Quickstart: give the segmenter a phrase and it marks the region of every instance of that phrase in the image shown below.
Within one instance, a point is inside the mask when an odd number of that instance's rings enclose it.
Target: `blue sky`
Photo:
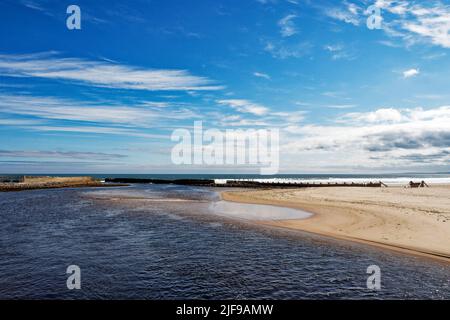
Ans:
[[[195,121],[203,121],[205,127],[222,129],[279,128],[281,133],[281,173],[441,171],[450,171],[450,51],[450,4],[446,1],[391,1],[387,0],[345,1],[270,0],[186,1],[100,1],[4,0],[0,4],[0,173],[99,173],[248,172],[249,168],[219,167],[177,167],[171,164],[170,153],[173,146],[170,136],[176,128],[190,128]],[[82,30],[68,30],[66,9],[71,3],[81,7]],[[383,18],[381,28],[370,30],[366,25],[370,5],[379,6]]]

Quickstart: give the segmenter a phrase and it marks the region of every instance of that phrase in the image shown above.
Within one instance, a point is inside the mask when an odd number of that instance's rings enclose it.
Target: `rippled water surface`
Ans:
[[[265,228],[215,215],[210,212],[212,202],[219,200],[217,194],[207,189],[169,186],[134,186],[114,189],[85,189],[43,190],[0,194],[0,298],[92,299],[101,298],[158,299],[192,298],[217,299],[240,298],[272,298],[276,299],[327,298],[450,298],[450,266],[441,263],[380,250],[361,245],[345,243],[300,233],[291,233]],[[382,274],[382,290],[376,292],[366,289],[367,267],[374,264],[380,266]],[[82,289],[69,291],[66,286],[66,267],[73,264],[80,266]]]

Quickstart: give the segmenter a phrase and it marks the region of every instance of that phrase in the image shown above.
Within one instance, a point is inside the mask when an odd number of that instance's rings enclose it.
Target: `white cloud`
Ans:
[[[282,136],[283,158],[302,159],[301,165],[320,167],[340,166],[344,167],[387,168],[394,172],[397,167],[407,168],[413,166],[449,166],[450,157],[450,105],[437,108],[429,109],[418,108],[412,109],[402,109],[386,108],[364,113],[350,113],[343,116],[334,124],[324,125],[288,126]]]
[[[450,48],[450,6],[438,0],[424,1],[382,0],[376,0],[374,4],[381,9],[382,20],[382,29],[391,37],[403,39],[405,44],[409,46],[417,44],[429,43],[446,48]],[[350,24],[357,26],[366,27],[365,20],[367,19],[368,11],[363,9],[354,3],[345,1],[340,5],[322,9],[324,14],[329,17]],[[387,41],[383,41],[384,44],[391,45],[392,43]]]
[[[19,2],[23,3],[21,4],[30,9],[31,9],[39,11],[46,11],[40,4],[34,1],[28,0],[23,0]]]
[[[354,54],[350,53],[350,52],[344,45],[340,44],[334,44],[332,45],[326,45],[324,48],[325,50],[330,52],[331,54],[331,58],[334,60],[339,60],[343,59],[350,60],[354,59]]]
[[[276,2],[276,0],[255,0],[258,2],[262,4],[265,4],[272,3]]]
[[[266,127],[270,125],[267,122],[259,120],[243,119],[239,119],[241,120],[227,121],[222,121],[221,124],[222,126],[239,127],[261,127],[263,126]]]
[[[383,22],[384,26],[383,28],[391,37],[400,37],[404,39],[408,45],[410,45],[427,41],[433,44],[446,48],[450,48],[450,7],[439,1],[425,1],[421,3],[404,1],[399,1],[377,0],[376,5],[382,9],[394,15],[393,19]]]
[[[353,15],[357,15],[359,13],[360,9],[356,4],[352,3],[346,3],[348,11],[352,13]]]
[[[413,7],[412,8],[412,15],[414,15],[416,19],[412,21],[403,21],[403,28],[417,35],[430,39],[432,43],[446,48],[450,48],[450,7],[438,6],[431,8],[425,8],[418,5]]]
[[[169,107],[170,104],[167,102],[161,102],[149,101],[145,101],[141,103],[142,106],[146,106],[154,108],[165,108]]]
[[[342,50],[342,45],[327,45],[324,47],[327,51],[334,52]]]
[[[419,75],[420,71],[417,69],[412,68],[412,69],[405,70],[403,73],[403,77],[405,78],[409,78]]]
[[[280,112],[276,112],[270,114],[272,119],[277,118],[281,121],[282,121],[280,125],[285,126],[288,124],[297,124],[302,121],[304,120],[305,116],[308,112],[307,111],[300,110],[298,111]]]
[[[436,60],[447,56],[448,55],[444,52],[439,52],[441,53],[434,53],[423,56],[422,59],[429,60]]]
[[[220,100],[216,101],[221,105],[227,105],[240,112],[253,114],[259,116],[260,116],[264,115],[268,113],[269,109],[264,106],[261,105],[247,100],[241,99],[229,99],[225,100]]]
[[[384,109],[379,109],[375,111],[366,113],[350,113],[345,115],[338,120],[346,123],[347,121],[354,122],[360,122],[358,123],[365,122],[369,123],[390,122],[398,122],[402,121],[403,117],[400,111],[396,109],[392,108],[382,108]]]
[[[5,75],[27,77],[34,77],[72,81],[99,87],[146,90],[152,91],[165,90],[197,91],[202,90],[218,90],[224,88],[216,85],[209,79],[192,75],[188,71],[183,70],[150,69],[118,64],[103,60],[89,60],[77,58],[64,58],[56,57],[53,52],[47,55],[43,54],[25,55],[0,55],[0,73]]]
[[[330,105],[326,106],[327,108],[336,109],[349,109],[354,108],[358,105],[350,104],[340,104],[338,105]]]
[[[294,14],[289,14],[283,18],[278,21],[278,24],[280,28],[280,32],[283,37],[289,37],[297,33],[298,33],[298,31],[293,21],[297,16]]]
[[[324,95],[323,96],[331,98],[340,99],[347,99],[346,97],[346,93],[341,91],[327,91],[320,94]]]
[[[272,57],[279,59],[296,58],[301,58],[309,54],[310,54],[311,50],[313,46],[310,42],[306,42],[308,41],[292,44],[285,44],[281,42],[276,43],[271,41],[266,42],[264,50],[272,55]]]
[[[253,75],[257,77],[264,78],[268,80],[269,80],[272,78],[267,74],[259,72],[254,72]]]
[[[323,10],[325,15],[336,20],[343,21],[343,22],[357,26],[360,24],[359,13],[360,10],[358,6],[352,3],[347,3],[349,2],[344,1],[344,6],[328,7]]]

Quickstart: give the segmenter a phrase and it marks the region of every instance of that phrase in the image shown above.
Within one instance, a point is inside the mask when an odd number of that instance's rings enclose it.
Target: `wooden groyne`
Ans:
[[[246,181],[228,181],[224,184],[216,184],[217,187],[226,187],[261,188],[301,188],[324,187],[384,187],[388,186],[381,182],[357,183],[316,183],[294,182],[268,182]]]
[[[252,181],[228,180],[224,183],[216,183],[215,180],[205,179],[176,179],[172,180],[154,179],[121,178],[108,178],[104,181],[109,183],[146,184],[168,184],[179,185],[196,186],[219,187],[254,188],[300,188],[323,187],[386,187],[388,186],[381,182],[357,183],[316,183],[294,182],[264,182]]]

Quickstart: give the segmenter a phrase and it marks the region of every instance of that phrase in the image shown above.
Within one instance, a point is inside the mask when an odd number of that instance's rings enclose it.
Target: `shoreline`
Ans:
[[[410,189],[396,188],[383,189],[383,191],[373,191],[369,192],[358,190],[352,194],[352,190],[332,188],[321,188],[289,190],[225,191],[220,193],[223,200],[232,202],[286,207],[310,212],[314,215],[306,219],[272,220],[262,220],[255,222],[260,225],[295,231],[300,231],[324,236],[340,240],[350,241],[417,256],[429,258],[443,262],[450,263],[450,208],[450,200],[427,215],[423,214],[427,208],[412,208],[409,203],[399,204],[409,199],[421,196],[417,191],[412,196],[407,194]],[[444,186],[433,186],[433,192],[437,187],[444,197],[450,197],[450,185]],[[370,201],[371,198],[386,195],[387,201]],[[396,196],[394,203],[389,202],[391,196]],[[436,220],[436,216],[440,217],[440,213],[445,216],[440,220]],[[381,194],[373,196],[373,192]],[[405,199],[400,197],[406,193]],[[438,210],[448,210],[442,212]],[[423,203],[422,199],[418,201]]]

